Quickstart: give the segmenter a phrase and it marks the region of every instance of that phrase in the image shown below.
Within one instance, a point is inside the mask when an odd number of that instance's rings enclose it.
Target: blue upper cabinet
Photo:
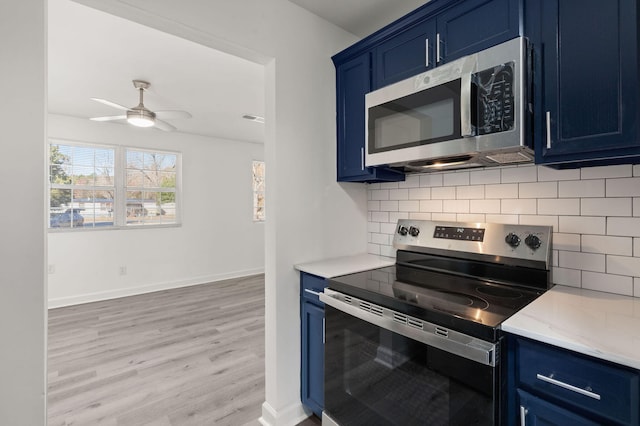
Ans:
[[[337,181],[371,182],[404,180],[404,174],[393,170],[377,167],[365,167],[364,151],[365,135],[364,95],[370,91],[371,84],[370,71],[370,53],[364,53],[336,66],[337,98]]]
[[[364,95],[369,92],[420,73],[438,65],[481,50],[511,39],[521,34],[521,0],[432,0],[413,12],[332,57],[336,67],[337,99],[337,181],[376,182],[404,180],[404,173],[385,167],[365,167],[365,120]]]
[[[570,167],[640,161],[640,144],[638,128],[640,121],[638,71],[638,5],[636,0],[527,0],[525,6],[525,25],[533,50],[534,96],[534,134],[536,149],[536,162],[561,167]]]

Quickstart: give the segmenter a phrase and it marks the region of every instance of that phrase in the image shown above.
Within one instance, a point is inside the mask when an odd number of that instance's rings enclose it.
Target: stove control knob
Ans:
[[[510,246],[514,248],[518,247],[521,241],[520,237],[517,235],[513,233],[509,233],[505,238],[505,242]]]
[[[409,229],[409,234],[414,237],[417,237],[419,234],[419,228],[411,226]]]
[[[407,235],[409,231],[408,228],[402,225],[398,228],[398,234],[403,235],[401,236],[405,236]]]
[[[538,249],[541,246],[542,242],[539,237],[536,236],[532,234],[529,234],[525,239],[525,244],[529,247],[534,250]]]

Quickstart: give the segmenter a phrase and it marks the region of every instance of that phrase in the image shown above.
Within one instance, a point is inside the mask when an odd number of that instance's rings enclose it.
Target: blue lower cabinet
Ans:
[[[324,405],[324,314],[324,304],[318,299],[318,293],[322,292],[326,284],[326,279],[302,272],[301,277],[301,400],[303,404],[319,417],[321,417]]]

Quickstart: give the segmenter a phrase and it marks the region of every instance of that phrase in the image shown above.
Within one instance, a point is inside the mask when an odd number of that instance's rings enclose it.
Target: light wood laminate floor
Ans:
[[[264,279],[262,275],[49,310],[48,361],[48,426],[75,425],[95,425],[122,426],[257,425],[264,396]]]

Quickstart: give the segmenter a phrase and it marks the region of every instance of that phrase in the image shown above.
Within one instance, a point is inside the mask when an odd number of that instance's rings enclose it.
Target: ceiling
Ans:
[[[262,143],[264,139],[264,125],[241,118],[245,114],[264,116],[264,70],[263,66],[73,2],[69,0],[48,0],[48,90],[49,112],[84,118],[98,116],[121,115],[121,111],[91,100],[91,97],[103,98],[128,107],[138,105],[138,93],[132,83],[133,78],[151,82],[151,87],[145,95],[144,105],[151,110],[186,110],[192,114],[192,118],[167,120],[182,132],[228,139]],[[108,122],[95,125],[129,125],[121,122]]]
[[[138,94],[131,81],[137,79],[149,81],[152,85],[145,95],[145,106],[152,110],[186,110],[192,114],[192,118],[167,120],[181,132],[213,137],[264,143],[264,125],[241,117],[246,114],[264,117],[264,70],[263,66],[67,0],[48,0],[48,90],[49,112],[83,118],[113,115],[122,115],[120,111],[91,100],[91,97],[103,98],[128,107],[137,106]],[[421,5],[426,0],[288,0],[360,37],[364,37]],[[126,125],[122,122],[108,122],[95,125]]]
[[[427,2],[430,0],[288,0],[302,7],[362,39]]]

